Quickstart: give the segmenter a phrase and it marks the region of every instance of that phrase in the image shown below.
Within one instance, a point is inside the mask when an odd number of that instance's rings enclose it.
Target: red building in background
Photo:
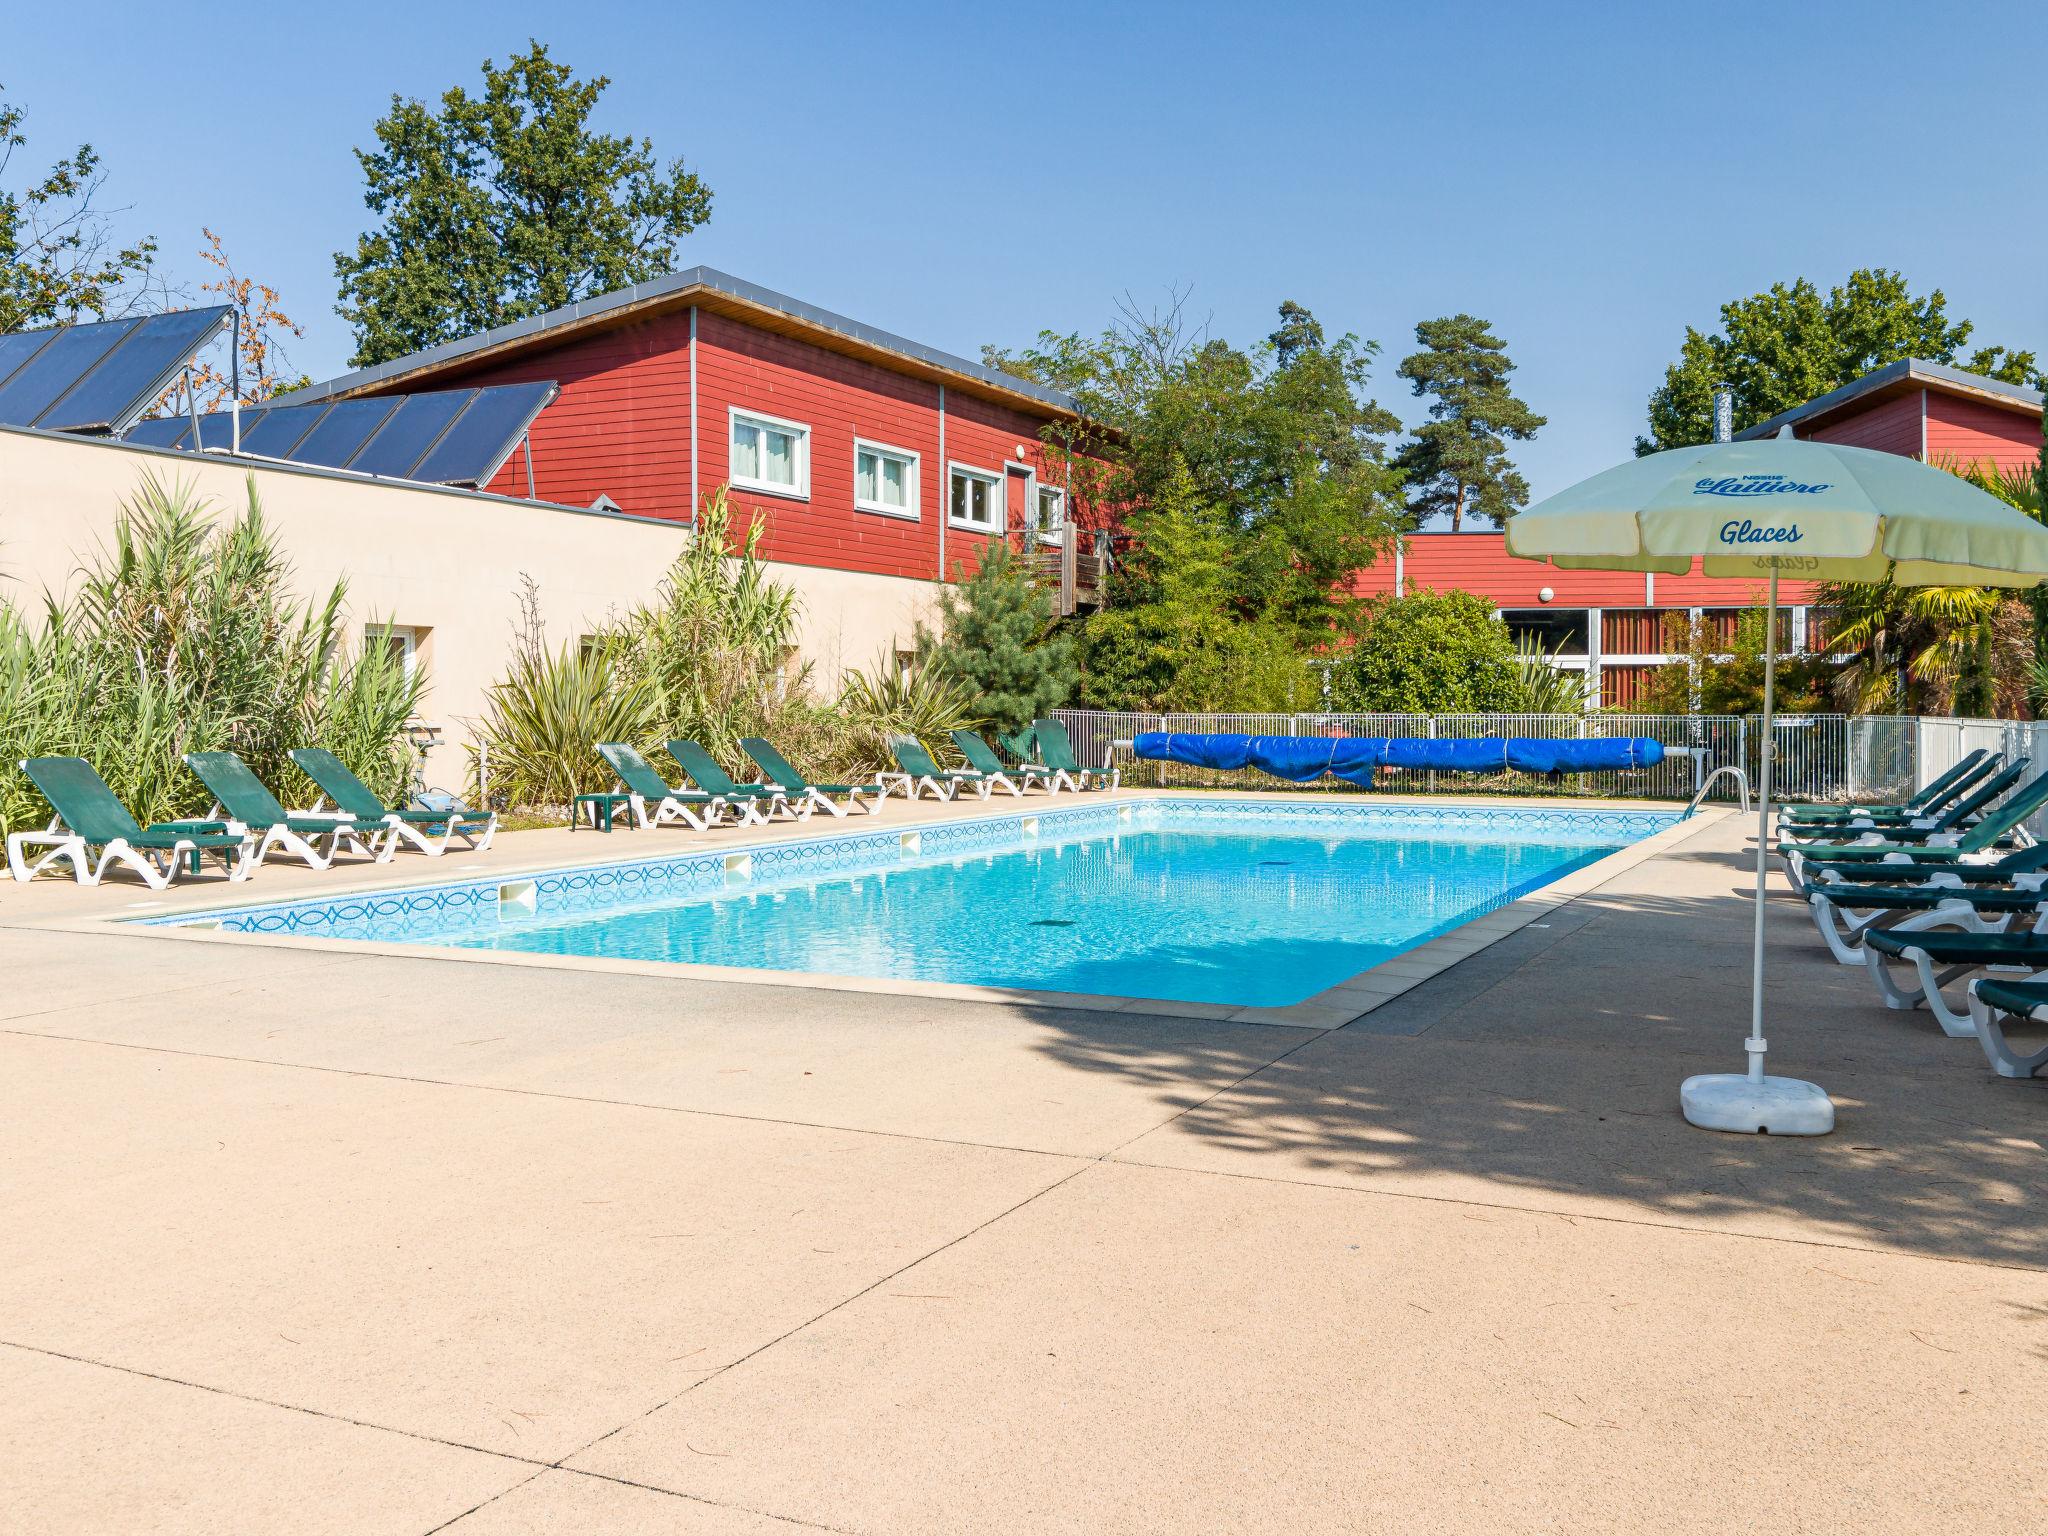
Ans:
[[[1072,608],[1094,599],[1102,561],[1067,530],[1091,522],[1087,509],[1073,507],[1067,467],[1041,437],[1047,426],[1080,419],[1068,395],[842,317],[702,266],[344,375],[282,398],[283,404],[548,380],[560,389],[485,489],[495,493],[685,522],[716,488],[729,486],[737,523],[759,520],[762,552],[845,641],[850,660],[866,661],[876,640],[903,645],[936,584],[976,565],[988,539],[1006,534],[1038,552]]]
[[[1358,588],[1365,594],[1454,587],[1481,594],[1496,603],[1511,628],[1564,648],[1564,664],[1584,670],[1602,705],[1623,707],[1639,698],[1652,672],[1675,659],[1661,650],[1667,614],[1692,611],[1730,634],[1737,617],[1761,595],[1758,583],[1614,572],[1572,572],[1511,558],[1498,532],[1410,535],[1396,555],[1363,573]],[[1941,364],[1910,360],[1894,363],[1736,435],[1740,439],[1770,437],[1789,424],[1797,436],[1897,453],[1932,463],[1986,463],[2009,470],[2034,465],[2041,450],[2044,397],[2040,392],[1975,375]],[[1781,599],[1792,611],[1792,644],[1800,650],[1819,644],[1824,625],[1807,583],[1781,583]]]

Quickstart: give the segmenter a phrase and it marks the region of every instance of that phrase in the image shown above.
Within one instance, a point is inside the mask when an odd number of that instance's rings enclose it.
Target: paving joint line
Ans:
[[[713,1380],[718,1379],[858,1301],[923,1264],[1056,1191],[1102,1163],[1091,1158],[1040,1189],[908,1261],[815,1314],[685,1386],[666,1399],[605,1432],[583,1446],[566,1454],[554,1465],[562,1470],[581,1471],[562,1465],[574,1457],[585,1454],[626,1429],[649,1418]]]
[[[536,1468],[536,1473],[550,1469],[552,1463],[511,1452],[501,1451],[419,1431],[385,1425],[318,1408],[276,1400],[133,1366],[0,1338],[1,1347],[209,1393],[231,1400],[264,1406],[328,1421],[465,1451]]]
[[[185,1058],[458,1090],[536,1098],[582,1104],[834,1132],[935,1145],[999,1151],[1085,1163],[1094,1160],[1093,1155],[845,1125],[578,1094],[509,1085],[481,1083],[230,1054],[19,1029],[0,1022],[0,1035]]]
[[[1518,1205],[1409,1191],[1393,1190],[1232,1170],[1196,1168],[1115,1156],[1114,1165],[1183,1175],[1231,1179],[1324,1190],[1348,1196],[1393,1199],[1447,1206],[1672,1232],[1705,1238],[1727,1238],[1860,1254],[1887,1260],[1918,1260],[2023,1274],[2048,1274],[2048,1263],[2037,1264],[1881,1248],[1846,1242],[1741,1231],[1733,1229],[1537,1206]]]

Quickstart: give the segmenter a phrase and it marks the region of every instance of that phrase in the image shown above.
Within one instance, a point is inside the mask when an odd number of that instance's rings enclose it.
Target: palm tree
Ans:
[[[1855,713],[1906,713],[1930,707],[1964,713],[1990,712],[1998,666],[1999,616],[2010,595],[1995,589],[1959,586],[1900,588],[1888,582],[1869,584],[1827,584],[1817,600],[1834,610],[1828,634],[1831,649],[1858,653],[1836,678],[1835,693],[1840,706]],[[2028,469],[2003,470],[1992,464],[1944,462],[1940,466],[2040,521],[2045,521],[2040,483]],[[2048,666],[2035,659],[2030,693],[2037,703],[2048,694]],[[2037,603],[2037,631],[2048,616]]]

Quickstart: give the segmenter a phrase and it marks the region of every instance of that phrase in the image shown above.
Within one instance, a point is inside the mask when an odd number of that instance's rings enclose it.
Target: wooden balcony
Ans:
[[[1084,532],[1057,544],[1039,543],[1022,555],[1035,580],[1056,594],[1057,611],[1062,617],[1101,607],[1110,558],[1106,545]],[[1075,548],[1082,542],[1090,543],[1087,549]]]

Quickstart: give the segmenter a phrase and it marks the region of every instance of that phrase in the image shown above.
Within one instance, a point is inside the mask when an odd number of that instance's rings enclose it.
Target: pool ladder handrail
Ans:
[[[1708,773],[1687,805],[1684,813],[1684,817],[1690,817],[1699,807],[1716,781],[1723,775],[1731,775],[1735,778],[1740,794],[1740,806],[1742,813],[1747,814],[1751,808],[1751,793],[1748,779],[1743,769],[1735,764],[1723,764]]]

